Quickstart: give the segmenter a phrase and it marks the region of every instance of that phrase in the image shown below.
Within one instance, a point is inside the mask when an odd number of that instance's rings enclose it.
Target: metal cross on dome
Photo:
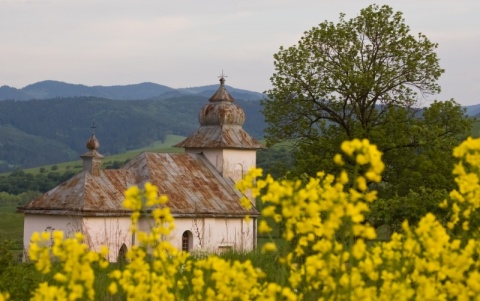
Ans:
[[[220,78],[220,81],[222,85],[223,85],[225,81],[225,77],[229,77],[225,75],[223,70],[222,68],[222,72],[220,76],[217,77]]]
[[[93,121],[92,124],[93,125],[89,128],[92,128],[92,134],[95,134],[95,129],[98,127],[95,125],[95,121]]]

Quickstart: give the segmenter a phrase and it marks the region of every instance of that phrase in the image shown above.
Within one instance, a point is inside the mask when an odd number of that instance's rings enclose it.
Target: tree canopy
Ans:
[[[406,194],[412,186],[437,186],[451,182],[451,166],[444,167],[451,162],[450,156],[452,148],[470,132],[471,123],[462,109],[454,100],[442,102],[436,101],[428,107],[422,109],[426,95],[432,95],[441,91],[437,81],[444,71],[439,64],[439,59],[435,51],[438,44],[431,42],[424,34],[412,35],[401,13],[388,6],[371,5],[361,10],[358,16],[347,20],[342,13],[338,23],[326,21],[306,32],[297,44],[287,48],[282,47],[274,56],[275,72],[271,78],[272,86],[262,104],[267,123],[266,136],[268,144],[286,140],[297,141],[296,172],[313,175],[317,170],[327,169],[333,155],[338,151],[341,141],[354,138],[369,138],[383,152],[387,165],[385,183],[396,183],[395,189],[389,192]],[[399,178],[407,182],[400,186]],[[435,173],[425,178],[425,174],[431,172]],[[434,174],[441,168],[441,174]]]
[[[274,55],[275,72],[271,78],[273,88],[266,92],[269,98],[265,103],[265,113],[267,120],[271,125],[268,129],[269,142],[294,138],[316,138],[319,131],[318,124],[325,120],[341,128],[348,138],[356,137],[361,132],[367,134],[375,127],[383,123],[390,108],[398,106],[407,107],[418,105],[422,95],[438,93],[440,88],[436,81],[444,71],[439,65],[439,60],[435,52],[437,44],[430,42],[425,35],[419,33],[417,38],[411,35],[400,12],[395,12],[388,6],[371,5],[365,9],[355,18],[347,20],[342,13],[338,24],[326,21],[306,32],[297,45],[286,48],[281,47],[279,52]]]
[[[411,34],[401,12],[396,12],[389,6],[370,5],[353,18],[348,19],[341,13],[338,23],[326,21],[305,32],[297,44],[286,48],[282,47],[274,56],[275,72],[271,78],[272,86],[262,104],[267,123],[266,136],[268,145],[287,140],[296,142],[295,166],[292,170],[293,176],[314,175],[319,170],[333,171],[337,168],[331,159],[338,152],[342,141],[357,138],[367,138],[379,147],[386,164],[383,182],[378,185],[380,196],[386,198],[411,195],[411,190],[420,194],[433,189],[452,189],[454,183],[451,171],[454,163],[451,155],[453,147],[470,134],[472,122],[458,103],[453,100],[433,102],[426,106],[426,96],[440,93],[440,87],[437,81],[443,72],[436,52],[437,44],[432,42],[422,33],[415,35]]]

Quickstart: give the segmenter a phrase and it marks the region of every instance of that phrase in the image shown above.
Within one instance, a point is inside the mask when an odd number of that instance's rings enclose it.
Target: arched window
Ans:
[[[193,236],[192,232],[191,232],[187,230],[187,231],[184,232],[182,236],[182,251],[189,251],[192,249],[193,243]]]
[[[238,180],[242,179],[244,175],[244,174],[243,170],[244,172],[243,165],[239,163],[235,165],[234,170],[234,180]]]
[[[125,263],[126,262],[126,258],[127,248],[125,244],[122,244],[122,245],[119,250],[117,260],[117,262],[121,263]]]

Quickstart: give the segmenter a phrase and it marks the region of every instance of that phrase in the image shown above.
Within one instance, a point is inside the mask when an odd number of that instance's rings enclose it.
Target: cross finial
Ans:
[[[220,76],[218,76],[220,79],[221,85],[223,86],[225,81],[225,77],[229,77],[225,75],[223,70],[222,68],[222,72]]]
[[[98,127],[95,125],[95,121],[93,121],[92,124],[93,125],[89,128],[92,128],[92,134],[95,134],[95,129]]]

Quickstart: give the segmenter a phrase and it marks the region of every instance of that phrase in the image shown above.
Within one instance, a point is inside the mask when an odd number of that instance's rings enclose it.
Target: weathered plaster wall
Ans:
[[[82,231],[82,223],[80,218],[76,217],[62,215],[60,216],[45,215],[29,214],[25,214],[24,221],[24,246],[25,250],[28,250],[30,245],[30,238],[34,232],[41,232],[45,231],[52,232],[55,230],[62,230],[65,234],[66,237],[73,236],[75,232]]]
[[[186,152],[198,153],[202,152],[209,162],[215,166],[217,170],[221,173],[223,177],[233,179],[235,182],[241,179],[250,168],[256,166],[256,150],[234,149],[187,149]]]
[[[107,246],[109,250],[109,261],[115,262],[117,260],[120,249],[123,243],[129,250],[132,245],[132,236],[130,230],[131,221],[129,217],[84,217],[82,221],[83,231],[86,242],[93,251],[100,251],[101,246]]]
[[[182,245],[182,234],[186,231],[190,231],[193,235],[193,252],[197,251],[200,252],[221,252],[227,249],[232,249],[240,251],[246,251],[254,249],[254,228],[253,224],[256,220],[252,219],[247,223],[244,218],[203,218],[175,218],[175,229],[171,234],[169,239],[176,248],[181,249]]]

